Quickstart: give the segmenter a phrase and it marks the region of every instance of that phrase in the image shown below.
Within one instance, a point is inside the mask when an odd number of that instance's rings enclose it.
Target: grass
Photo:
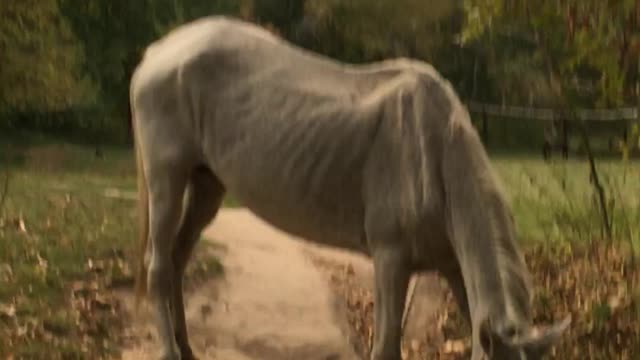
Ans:
[[[135,253],[135,201],[103,196],[107,187],[125,191],[135,191],[135,171],[131,150],[123,147],[101,147],[101,157],[96,157],[95,148],[64,143],[41,137],[31,137],[25,142],[0,137],[0,181],[2,185],[2,170],[8,167],[10,174],[9,194],[0,213],[0,358],[100,359],[117,353],[123,319],[122,310],[110,290],[116,287],[129,287],[132,283],[130,256]],[[554,273],[546,270],[552,263],[557,265],[584,264],[567,255],[566,246],[589,245],[601,239],[601,220],[590,183],[587,162],[579,160],[543,162],[538,155],[507,155],[503,153],[492,156],[493,163],[504,183],[511,200],[521,242],[534,251],[533,267],[539,277]],[[613,157],[599,160],[598,166],[608,192],[616,246],[633,244],[637,252],[640,232],[640,162],[625,164]],[[210,256],[199,258],[190,268],[190,278],[203,279],[223,271],[216,259]],[[592,310],[600,314],[609,314],[613,311],[600,303]],[[618,258],[612,255],[599,262],[600,272],[607,268],[606,259],[619,263]],[[598,272],[588,282],[596,289]],[[571,297],[572,293],[563,288],[553,290]],[[226,199],[225,206],[238,206],[232,199]],[[206,250],[199,253],[212,254]]]
[[[602,238],[603,224],[593,187],[590,181],[588,164],[585,160],[575,159],[545,163],[539,158],[528,156],[509,157],[508,156],[493,157],[493,164],[502,179],[511,201],[520,239],[524,243],[561,243],[567,241],[586,242]],[[628,244],[633,243],[638,252],[638,237],[640,233],[640,162],[634,161],[626,164],[614,158],[598,159],[597,167],[608,195],[608,206],[613,226],[613,238]]]
[[[94,159],[95,155],[86,149],[69,145],[43,145],[24,150],[13,147],[9,164],[10,178],[9,191],[0,216],[0,266],[4,269],[0,289],[0,303],[5,310],[0,317],[0,357],[31,358],[98,358],[117,349],[117,319],[113,316],[118,310],[105,291],[115,284],[125,283],[131,273],[125,253],[130,253],[135,237],[134,214],[135,202],[107,198],[102,195],[105,186],[132,189],[136,183],[123,150],[113,149],[106,151],[103,159]]]
[[[628,245],[634,244],[637,256],[640,221],[640,162],[636,161],[626,164],[612,156],[598,159],[598,168],[608,195],[614,228],[612,240],[602,237],[602,221],[590,182],[587,161],[579,159],[546,163],[539,157],[528,154],[507,154],[503,152],[490,156],[510,198],[519,237],[533,280],[532,316],[535,324],[547,325],[571,315],[572,325],[552,350],[550,358],[565,359],[640,359],[640,270]],[[452,296],[448,293],[442,306],[422,336],[404,339],[403,350],[409,360],[427,359],[454,360],[468,359],[470,355],[470,329],[463,319]],[[370,291],[353,279],[345,264],[336,268],[332,276],[340,296],[344,296],[349,308],[348,320],[364,348],[368,348],[371,343],[373,297]]]
[[[111,289],[132,286],[131,256],[137,252],[136,201],[103,196],[106,189],[113,188],[123,191],[135,191],[135,170],[131,150],[120,147],[103,147],[101,157],[97,157],[93,148],[43,140],[32,142],[27,146],[0,140],[0,185],[3,183],[4,169],[8,169],[10,176],[9,191],[0,213],[0,358],[33,359],[101,359],[117,353],[124,316],[118,300],[112,296]],[[200,255],[189,269],[190,278],[205,278],[223,271],[215,258]]]

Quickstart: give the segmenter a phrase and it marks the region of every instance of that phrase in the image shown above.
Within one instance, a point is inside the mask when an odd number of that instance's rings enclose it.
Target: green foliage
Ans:
[[[139,58],[142,50],[155,36],[152,27],[151,18],[147,15],[149,11],[148,2],[142,1],[132,2],[121,0],[106,1],[100,0],[89,0],[85,1],[71,0],[60,0],[62,9],[84,49],[86,54],[85,72],[99,85],[102,100],[112,101],[123,96],[121,93],[125,91],[129,73]]]
[[[258,1],[253,1],[252,9],[256,22],[270,24],[277,28],[285,37],[290,38],[294,37],[298,23],[303,19],[306,0],[262,0]]]
[[[10,109],[15,110],[36,109],[40,111],[58,110],[79,103],[89,101],[94,93],[91,84],[81,70],[84,54],[80,45],[66,20],[60,12],[57,0],[22,0],[20,1],[1,1],[0,6],[0,48],[0,110]],[[0,118],[0,126],[4,119]]]
[[[493,62],[492,67],[499,69],[512,68],[516,71],[499,73],[493,78],[508,92],[513,86],[509,81],[528,82],[527,76],[518,80],[517,72],[545,78],[553,97],[561,97],[560,103],[585,104],[606,107],[619,106],[637,96],[636,90],[638,59],[640,48],[640,25],[635,16],[640,10],[640,5],[634,1],[567,0],[559,1],[544,0],[535,2],[495,0],[464,0],[467,19],[462,36],[464,43],[490,48],[491,52],[487,57]],[[527,45],[517,53],[521,56],[503,57],[499,55],[509,52],[504,45],[513,40]],[[529,61],[520,61],[523,56]]]
[[[448,2],[437,0],[422,1],[412,0],[386,1],[382,0],[368,1],[360,0],[346,1],[332,0],[328,1],[308,0],[305,7],[307,16],[313,20],[315,36],[314,49],[342,59],[354,61],[368,61],[393,56],[407,56],[433,59],[438,48],[452,43],[456,25],[454,17],[457,13],[456,2]]]
[[[131,74],[149,43],[182,23],[213,14],[235,15],[260,24],[302,46],[344,61],[359,63],[399,56],[413,57],[430,62],[451,81],[462,97],[481,101],[538,106],[572,105],[608,107],[637,102],[640,89],[640,47],[639,2],[631,0],[609,2],[597,0],[544,0],[535,2],[498,0],[348,0],[150,0],[130,2],[123,0],[26,0],[1,2],[0,51],[3,65],[0,69],[0,126],[27,126],[45,130],[99,133],[117,137],[128,135],[128,87]],[[60,111],[74,114],[60,120]],[[513,142],[518,143],[521,136],[516,134]],[[90,108],[93,115],[85,115]]]
[[[106,136],[121,140],[128,132],[128,98],[129,78],[148,44],[181,23],[203,16],[221,13],[233,13],[238,11],[238,2],[231,0],[163,0],[143,1],[105,0],[27,0],[2,2],[0,6],[0,52],[2,59],[0,70],[0,124],[3,128],[16,127],[90,135],[93,140]]]

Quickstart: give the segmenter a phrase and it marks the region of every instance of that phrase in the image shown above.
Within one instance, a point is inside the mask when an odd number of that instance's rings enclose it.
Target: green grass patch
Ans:
[[[135,202],[104,197],[103,192],[105,186],[127,189],[135,186],[134,171],[124,149],[105,149],[102,158],[97,158],[91,149],[61,144],[40,144],[29,148],[12,147],[12,158],[1,166],[9,169],[10,178],[9,189],[4,206],[0,213],[0,320],[0,359],[12,356],[16,358],[101,358],[117,351],[121,320],[117,303],[108,291],[118,280],[132,277],[127,255],[132,253],[136,230],[134,214]]]
[[[118,300],[113,295],[112,289],[132,286],[132,256],[137,253],[136,201],[105,196],[105,190],[136,191],[134,158],[129,148],[103,147],[98,157],[94,148],[42,140],[29,141],[29,146],[0,141],[0,194],[6,168],[9,174],[9,190],[0,213],[0,358],[51,359],[100,359],[117,354],[126,316]],[[222,273],[221,266],[212,253],[199,248],[188,270],[188,284]]]
[[[107,188],[131,193],[136,190],[135,167],[131,150],[125,147],[101,147],[99,154],[91,147],[49,141],[45,138],[35,137],[24,142],[0,138],[0,193],[2,189],[2,170],[8,168],[10,176],[9,192],[0,214],[0,358],[85,358],[98,359],[117,353],[123,323],[126,319],[118,302],[111,294],[114,287],[132,286],[131,256],[136,253],[136,201],[104,196]],[[506,155],[502,153],[492,156],[493,164],[504,183],[512,205],[521,242],[537,255],[533,259],[537,274],[562,262],[557,249],[579,249],[575,244],[589,245],[602,238],[602,223],[586,160],[577,160],[544,162],[539,155]],[[616,245],[633,246],[638,252],[640,231],[640,162],[625,163],[610,157],[598,160],[598,169],[606,189]],[[215,256],[220,250],[216,244],[200,242],[195,259],[189,267],[187,287],[222,273],[223,269]],[[611,312],[600,298],[593,308],[594,319],[609,318]],[[227,197],[224,206],[240,206],[233,198]],[[599,255],[595,254],[582,264],[592,263]],[[565,285],[555,288],[554,292],[565,291]],[[541,292],[539,303],[543,305],[545,293]],[[622,264],[627,260],[610,257]],[[601,262],[601,268],[606,269],[607,262]],[[596,281],[595,272],[589,281]]]
[[[493,164],[504,184],[512,205],[520,239],[524,243],[554,243],[568,241],[588,242],[603,237],[603,222],[593,185],[591,185],[587,160],[575,159],[564,161],[557,160],[546,163],[540,157],[530,156],[510,156],[499,155],[492,158]],[[637,160],[626,164],[613,158],[597,159],[597,168],[607,195],[607,207],[613,227],[613,238],[620,243],[634,244],[637,250],[640,231],[640,164]]]

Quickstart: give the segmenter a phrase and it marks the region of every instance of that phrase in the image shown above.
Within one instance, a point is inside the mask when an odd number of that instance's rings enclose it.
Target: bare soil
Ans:
[[[224,209],[205,232],[204,237],[222,246],[219,255],[226,271],[222,280],[213,280],[195,289],[188,289],[185,300],[191,343],[200,359],[217,360],[341,360],[362,359],[367,350],[349,320],[347,299],[332,286],[331,279],[337,267],[347,265],[360,286],[371,290],[373,275],[371,262],[362,256],[301,241],[268,225],[244,209]],[[405,337],[422,336],[425,328],[434,317],[442,299],[442,289],[433,277],[424,277],[419,284]],[[154,359],[158,348],[148,309],[141,307],[126,335],[131,341],[122,354],[125,360]],[[128,294],[125,298],[125,305],[132,311],[132,302]]]

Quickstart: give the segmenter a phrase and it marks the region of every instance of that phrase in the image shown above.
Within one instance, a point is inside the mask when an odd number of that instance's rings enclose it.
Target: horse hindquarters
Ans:
[[[146,96],[143,101],[133,102],[135,119],[136,146],[139,158],[138,163],[141,188],[146,190],[147,210],[148,219],[142,221],[148,225],[148,234],[141,239],[150,251],[148,269],[144,265],[141,274],[146,274],[147,291],[156,323],[161,349],[161,359],[178,360],[182,357],[175,338],[174,318],[174,295],[176,291],[174,281],[176,270],[173,257],[173,252],[182,214],[183,196],[195,163],[192,147],[179,127],[180,116],[174,110],[161,115],[152,109],[162,108],[164,99],[155,92]],[[132,93],[133,98],[140,94]]]

